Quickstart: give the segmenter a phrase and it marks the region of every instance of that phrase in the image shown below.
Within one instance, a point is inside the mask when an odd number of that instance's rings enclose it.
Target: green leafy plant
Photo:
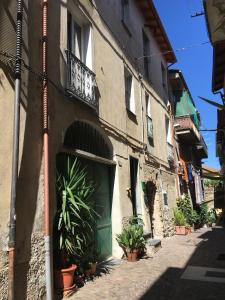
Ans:
[[[177,226],[185,226],[187,223],[186,219],[182,211],[177,208],[176,207],[173,211],[174,215],[174,224]]]
[[[207,224],[208,222],[208,217],[209,213],[208,211],[208,207],[206,203],[203,203],[200,207],[200,212],[199,214],[200,218],[200,222],[203,224]]]
[[[95,185],[93,181],[88,178],[87,169],[81,165],[78,159],[70,156],[61,155],[59,164],[57,170],[56,190],[57,194],[57,209],[54,222],[54,250],[57,258],[57,262],[64,266],[68,264],[73,259],[78,258],[82,255],[84,247],[91,241],[93,233],[93,228],[96,216],[91,199],[92,196],[95,189]]]
[[[222,184],[222,181],[217,179],[216,180],[214,179],[204,179],[204,186],[207,187],[217,187],[221,182]]]
[[[219,103],[212,100],[207,99],[203,97],[201,97],[199,96],[200,99],[216,107],[224,110],[225,109],[225,105]]]
[[[192,211],[191,220],[192,218],[191,224],[199,224],[200,222],[200,217],[197,211],[195,210]]]
[[[211,224],[216,223],[216,215],[214,210],[212,208],[208,213],[208,224]]]
[[[190,196],[189,198],[188,194],[185,194],[184,197],[179,197],[176,202],[177,202],[177,207],[183,214],[186,220],[186,221],[189,225],[193,225],[193,209],[191,203]]]
[[[138,220],[132,217],[129,221],[129,225],[124,228],[123,229],[122,233],[117,235],[116,239],[120,247],[125,251],[129,248],[129,251],[138,250],[142,250],[145,248],[146,242],[144,236],[143,226],[143,222],[139,217],[139,222],[142,221],[142,223],[140,224],[134,222]]]

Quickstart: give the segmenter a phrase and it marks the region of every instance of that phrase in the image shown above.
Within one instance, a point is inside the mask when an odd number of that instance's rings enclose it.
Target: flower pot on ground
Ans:
[[[195,223],[194,226],[195,231],[196,230],[201,228],[202,226],[202,224],[200,223]]]
[[[175,208],[173,212],[174,214],[174,222],[177,236],[178,235],[184,235],[188,234],[188,229],[186,225],[188,225],[185,223],[187,223],[184,215],[183,212],[176,208]]]
[[[117,235],[116,239],[120,247],[123,249],[128,261],[131,262],[137,261],[139,257],[139,253],[145,249],[146,242],[144,236],[143,225],[143,221],[139,218],[137,218],[131,217],[129,223],[126,227],[123,228],[122,233]]]
[[[186,226],[187,235],[188,234],[192,233],[192,227],[188,225],[189,226]]]
[[[139,250],[135,249],[131,250],[130,249],[126,249],[126,253],[128,262],[134,262],[138,260],[139,256]]]
[[[189,229],[185,226],[175,226],[177,236],[178,235],[187,235],[189,233]]]
[[[93,231],[91,225],[93,224],[95,214],[92,208],[90,197],[93,193],[94,189],[94,183],[87,179],[87,173],[86,169],[82,167],[78,160],[69,156],[63,156],[62,157],[60,166],[57,170],[57,180],[56,184],[57,196],[57,210],[54,222],[54,264],[55,270],[54,274],[55,285],[56,289],[67,291],[73,288],[74,272],[76,268],[73,261],[79,261],[89,237]]]
[[[77,267],[75,264],[73,264],[69,267],[64,269],[58,269],[54,270],[55,286],[59,289],[63,290],[67,290],[74,286],[73,285],[74,273]]]

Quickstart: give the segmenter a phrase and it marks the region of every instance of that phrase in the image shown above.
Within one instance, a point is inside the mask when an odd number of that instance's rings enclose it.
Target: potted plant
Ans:
[[[215,212],[212,208],[208,213],[208,219],[207,223],[209,227],[213,227],[211,226],[216,223],[216,217]]]
[[[57,289],[68,290],[73,287],[73,281],[74,273],[77,267],[74,263],[83,254],[83,249],[87,243],[87,239],[92,231],[92,225],[95,213],[91,204],[90,198],[94,191],[95,187],[94,183],[90,180],[88,180],[86,168],[83,168],[77,158],[63,155],[60,159],[60,163],[57,170],[57,179],[56,183],[57,197],[57,209],[54,222],[54,246],[55,284]]]
[[[144,238],[144,235],[143,228],[142,224],[134,223],[133,222],[132,224],[133,220],[129,222],[129,225],[125,227],[121,233],[117,235],[116,239],[120,247],[123,249],[128,261],[131,262],[137,261],[140,252],[145,248],[146,242]]]
[[[176,205],[177,203],[177,208],[182,212],[186,220],[186,224],[187,230],[190,234],[191,233],[193,224],[193,210],[190,198],[188,194],[185,194],[181,197],[177,198]]]
[[[199,213],[200,221],[202,226],[207,227],[208,219],[209,212],[208,211],[208,207],[206,203],[203,203],[200,207],[200,215]]]
[[[196,229],[200,228],[200,219],[199,215],[196,210],[193,210],[192,213],[192,223],[194,227],[194,229]]]
[[[181,211],[177,208],[176,207],[173,211],[174,215],[174,222],[177,236],[178,235],[186,235],[188,233],[188,229],[186,225],[187,223],[184,215],[182,211]]]

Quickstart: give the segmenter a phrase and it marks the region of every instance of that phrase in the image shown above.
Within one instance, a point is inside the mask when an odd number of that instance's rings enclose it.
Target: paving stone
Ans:
[[[68,299],[75,300],[132,300],[209,300],[224,299],[225,291],[225,285],[217,282],[204,282],[196,280],[184,279],[180,278],[188,266],[215,268],[221,268],[225,270],[225,261],[217,260],[219,253],[225,253],[225,231],[223,227],[217,227],[208,229],[202,229],[186,236],[174,236],[162,240],[162,249],[151,258],[140,260],[134,263],[124,261],[119,264],[113,265],[109,273],[96,278],[87,284]]]

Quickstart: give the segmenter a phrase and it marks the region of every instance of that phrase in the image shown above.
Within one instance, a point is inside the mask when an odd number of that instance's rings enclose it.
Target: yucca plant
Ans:
[[[95,220],[97,215],[94,210],[91,198],[95,189],[95,183],[88,178],[87,168],[83,167],[78,159],[70,156],[61,155],[60,158],[61,165],[59,164],[57,171],[56,187],[57,197],[57,210],[54,222],[54,248],[57,259],[57,264],[63,266],[68,265],[70,261],[81,256],[85,247],[93,237],[93,231]]]

